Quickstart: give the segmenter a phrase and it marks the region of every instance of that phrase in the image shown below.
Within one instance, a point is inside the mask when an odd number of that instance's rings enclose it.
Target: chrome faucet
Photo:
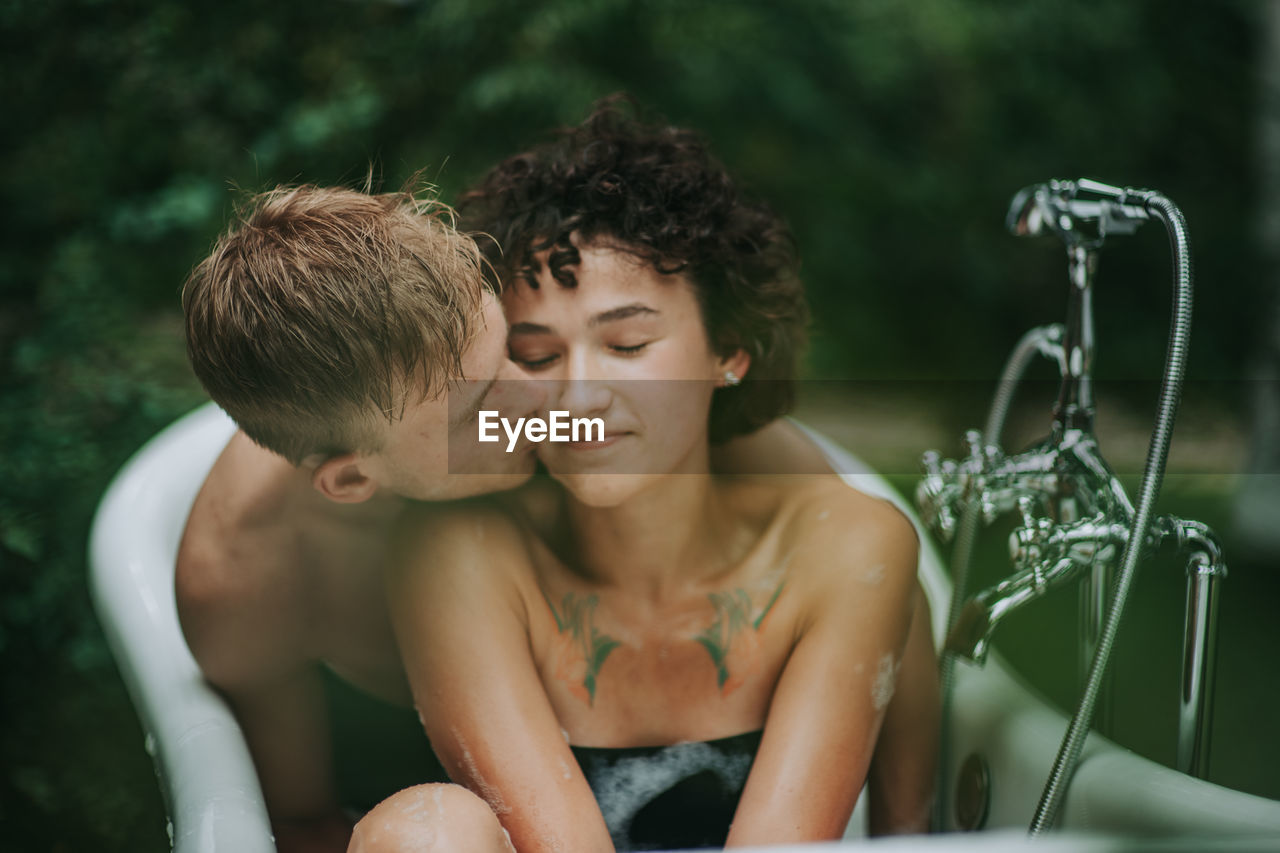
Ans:
[[[967,454],[953,461],[932,450],[922,456],[924,475],[915,493],[922,518],[944,542],[952,542],[953,594],[943,666],[944,703],[949,703],[956,655],[983,665],[995,630],[1006,616],[1055,589],[1078,583],[1082,591],[1080,657],[1086,673],[1081,706],[1073,720],[1033,824],[1033,834],[1051,822],[1097,706],[1110,650],[1139,558],[1163,539],[1175,541],[1188,560],[1187,613],[1178,753],[1178,769],[1203,777],[1206,771],[1216,629],[1217,585],[1227,572],[1221,548],[1211,529],[1198,522],[1150,514],[1164,470],[1189,339],[1191,282],[1189,248],[1181,212],[1160,193],[1082,181],[1052,181],[1023,189],[1013,199],[1005,223],[1016,236],[1047,234],[1060,238],[1067,248],[1069,295],[1066,323],[1036,328],[1024,335],[1005,366],[984,430],[966,433]],[[1101,454],[1094,431],[1095,406],[1092,383],[1094,340],[1092,292],[1099,250],[1108,236],[1131,233],[1153,217],[1167,225],[1175,252],[1175,315],[1155,431],[1136,507]],[[1000,441],[1011,400],[1028,364],[1039,355],[1057,363],[1061,380],[1049,435],[1026,451],[1007,456]],[[1021,520],[1009,539],[1013,574],[969,598],[965,587],[978,527],[1014,511]]]

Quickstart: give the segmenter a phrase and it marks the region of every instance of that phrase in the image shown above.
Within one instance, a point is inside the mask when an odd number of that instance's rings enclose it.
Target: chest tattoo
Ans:
[[[544,596],[555,620],[558,634],[553,656],[555,677],[565,683],[571,692],[589,706],[593,705],[599,671],[608,656],[620,643],[595,628],[594,617],[598,601],[596,594],[580,597],[571,592],[565,593],[558,610],[544,591]]]
[[[779,582],[764,607],[757,609],[748,592],[742,588],[707,594],[715,613],[711,624],[694,638],[709,654],[716,671],[717,685],[723,696],[728,696],[744,683],[759,667],[761,655],[758,633],[786,584]],[[605,661],[620,642],[596,628],[595,617],[598,600],[597,595],[580,596],[572,592],[565,593],[558,607],[544,591],[543,596],[556,623],[557,635],[552,653],[554,677],[565,684],[572,694],[589,706],[593,706],[600,671]]]
[[[745,589],[737,588],[729,591],[710,593],[708,597],[715,610],[714,622],[696,638],[709,654],[716,669],[718,686],[724,696],[728,696],[745,682],[758,667],[760,658],[758,632],[785,585],[785,580],[777,586],[765,606],[756,614],[754,603]]]

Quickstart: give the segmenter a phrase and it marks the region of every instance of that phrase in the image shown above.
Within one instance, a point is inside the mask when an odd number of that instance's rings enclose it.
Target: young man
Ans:
[[[192,509],[178,558],[177,601],[187,641],[210,682],[226,696],[244,731],[260,777],[281,853],[345,851],[352,828],[343,807],[365,808],[408,784],[444,780],[416,721],[399,651],[391,629],[381,579],[389,532],[406,499],[445,500],[516,487],[531,475],[535,462],[527,444],[507,454],[505,441],[485,445],[475,441],[479,409],[495,409],[510,420],[536,412],[545,404],[540,385],[526,378],[506,357],[506,326],[474,243],[446,222],[445,209],[402,194],[372,196],[350,190],[300,187],[260,195],[193,273],[184,291],[189,353],[195,372],[211,395],[241,426],[211,472]],[[802,473],[829,469],[821,453],[790,424],[777,422],[719,448],[712,464],[724,471]],[[928,675],[914,690],[902,683],[886,720],[882,745],[899,743],[902,754],[922,754],[910,742],[933,737]],[[377,750],[405,758],[400,773],[364,791],[339,790],[365,774],[346,759]],[[872,779],[891,792],[928,782],[931,770],[878,753]],[[347,708],[363,703],[365,712],[398,725],[404,736],[380,738],[382,723],[357,722],[354,733],[373,740],[337,754],[346,739],[333,734]],[[891,808],[881,812],[880,826],[920,827]],[[928,646],[927,607],[911,629]],[[889,794],[884,802],[913,803],[920,797]]]
[[[523,377],[506,358],[506,326],[499,303],[486,285],[476,244],[452,228],[446,208],[402,194],[370,195],[349,190],[300,187],[260,195],[189,278],[183,296],[190,361],[202,384],[240,427],[208,476],[191,512],[176,566],[177,602],[187,641],[209,680],[225,694],[242,726],[259,773],[281,851],[344,851],[351,831],[338,797],[330,732],[333,685],[345,682],[393,707],[412,705],[379,583],[386,535],[404,499],[442,500],[517,486],[531,475],[535,461],[527,445],[515,449],[474,442],[478,409],[496,409],[513,418],[530,414],[542,404],[537,383],[509,381]],[[361,797],[366,807],[392,791],[376,790]]]

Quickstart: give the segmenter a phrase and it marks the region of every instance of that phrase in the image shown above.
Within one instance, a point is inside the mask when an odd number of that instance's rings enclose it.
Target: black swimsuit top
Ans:
[[[570,746],[595,796],[618,852],[722,847],[763,734],[752,732],[716,740],[657,747],[605,748]],[[415,711],[386,703],[358,689],[322,666],[328,703],[337,783],[342,804],[360,815],[397,790],[417,784],[450,780],[431,749]]]
[[[595,748],[570,746],[598,802],[617,851],[690,849],[723,846],[763,733],[756,731],[706,742],[682,743],[668,746],[629,748]]]

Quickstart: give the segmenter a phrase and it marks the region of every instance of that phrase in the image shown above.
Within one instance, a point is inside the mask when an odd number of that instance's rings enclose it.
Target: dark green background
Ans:
[[[1000,227],[1010,194],[1032,181],[1081,176],[1161,189],[1182,206],[1191,224],[1201,290],[1190,370],[1227,418],[1241,418],[1245,377],[1276,295],[1256,242],[1260,20],[1253,2],[1082,1],[798,0],[719,2],[612,0],[263,3],[0,1],[3,255],[0,259],[0,733],[0,835],[12,850],[159,850],[165,846],[160,804],[136,727],[87,600],[83,557],[92,509],[111,475],[146,437],[203,398],[184,364],[178,307],[181,282],[224,226],[239,192],[287,182],[360,183],[370,168],[383,187],[395,188],[420,168],[448,199],[492,162],[585,115],[594,98],[623,89],[673,121],[702,129],[722,159],[789,219],[798,235],[816,318],[810,378],[891,380],[909,394],[915,380],[989,382],[1016,337],[1029,325],[1059,320],[1064,299],[1062,255],[1054,245],[1015,242]],[[1101,375],[1129,380],[1157,377],[1169,319],[1166,238],[1153,226],[1105,254],[1098,295]],[[922,398],[919,417],[958,417]],[[1206,511],[1227,518],[1221,499]]]

